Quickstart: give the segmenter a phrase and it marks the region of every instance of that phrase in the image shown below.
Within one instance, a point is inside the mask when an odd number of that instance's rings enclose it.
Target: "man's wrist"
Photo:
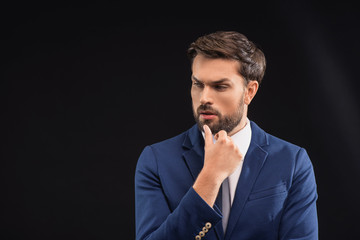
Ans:
[[[223,180],[223,179],[219,177],[215,177],[214,174],[208,174],[210,173],[206,171],[202,171],[205,169],[203,169],[199,174],[193,186],[194,190],[198,193],[198,195],[202,197],[204,201],[205,201],[212,207],[214,204],[221,185]]]

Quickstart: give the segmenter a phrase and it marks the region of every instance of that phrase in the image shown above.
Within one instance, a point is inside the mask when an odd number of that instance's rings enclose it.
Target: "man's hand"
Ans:
[[[212,132],[208,126],[204,124],[205,140],[205,157],[204,162],[203,171],[206,171],[210,174],[216,179],[221,182],[233,173],[239,165],[243,159],[243,156],[238,148],[231,138],[227,134],[224,130],[219,131],[215,136],[216,143],[213,142]]]
[[[208,126],[204,124],[205,140],[205,154],[204,165],[193,186],[194,190],[212,207],[215,201],[220,187],[223,181],[230,175],[234,172],[239,165],[243,159],[243,155],[240,152],[238,148],[226,132],[222,130],[215,135],[216,143],[213,142],[212,132]]]

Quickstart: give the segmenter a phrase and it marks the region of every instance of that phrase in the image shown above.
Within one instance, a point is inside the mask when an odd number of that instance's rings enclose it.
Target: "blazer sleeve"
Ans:
[[[215,226],[222,218],[220,211],[209,206],[195,191],[191,186],[174,211],[171,211],[168,205],[166,197],[162,188],[162,183],[158,172],[157,161],[151,146],[146,146],[138,160],[135,173],[135,213],[136,239],[161,240],[176,239],[180,240],[187,239],[194,239],[205,226]]]
[[[282,216],[279,234],[279,239],[284,240],[318,240],[318,229],[317,210],[316,206],[317,196],[316,184],[314,172],[312,164],[305,150],[302,147],[297,154],[296,162],[293,177],[292,184],[289,190],[289,194],[286,203],[285,201],[284,211]]]

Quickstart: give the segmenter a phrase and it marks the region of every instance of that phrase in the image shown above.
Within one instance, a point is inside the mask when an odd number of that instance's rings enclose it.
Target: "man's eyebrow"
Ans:
[[[227,82],[230,82],[230,80],[226,78],[222,79],[216,81],[213,81],[212,84],[219,84]]]
[[[199,82],[203,82],[202,81],[193,76],[192,75],[192,80]]]
[[[220,84],[225,82],[229,82],[231,81],[227,78],[222,78],[224,79],[215,80],[217,81],[213,81],[209,84]],[[195,81],[203,83],[201,82],[204,82],[200,80],[193,76],[192,75],[192,79]]]

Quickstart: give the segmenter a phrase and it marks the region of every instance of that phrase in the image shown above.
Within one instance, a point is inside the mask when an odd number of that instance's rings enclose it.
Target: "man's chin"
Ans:
[[[208,125],[209,127],[216,124],[216,123],[214,119],[202,119],[198,121],[202,126],[204,125]]]
[[[214,134],[213,130],[218,128],[218,127],[214,121],[215,120],[201,120],[203,121],[198,121],[198,126],[201,131],[203,131],[203,126],[206,125],[210,128],[210,129]]]

